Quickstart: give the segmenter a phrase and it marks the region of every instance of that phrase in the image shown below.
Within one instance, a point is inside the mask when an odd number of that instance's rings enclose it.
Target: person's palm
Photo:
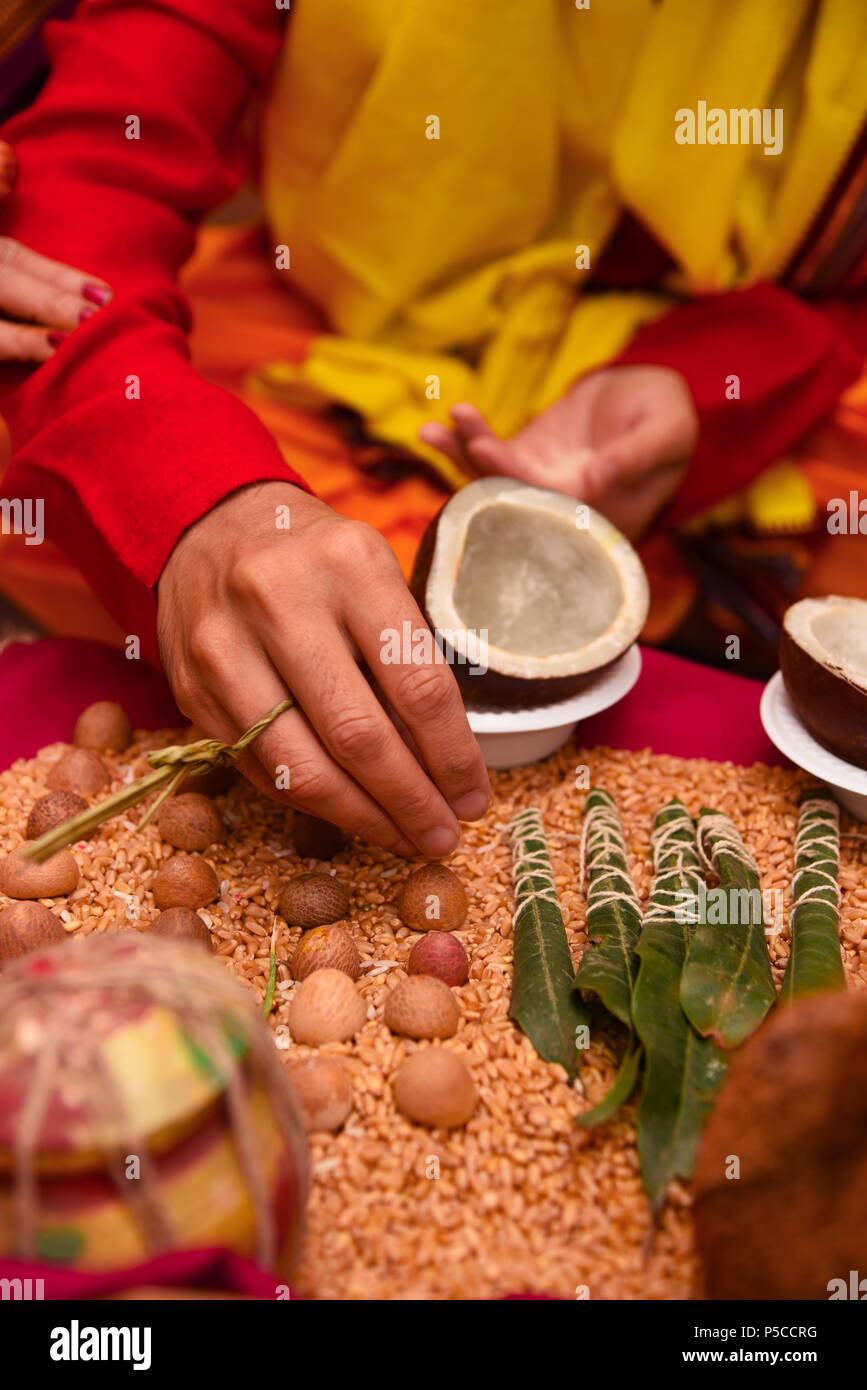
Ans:
[[[436,423],[423,426],[419,437],[472,471],[516,477],[531,484],[555,489],[594,505],[633,539],[642,534],[676,491],[698,438],[697,415],[688,389],[680,374],[662,367],[623,367],[604,368],[580,380],[570,391],[509,440],[499,437],[476,408],[465,403],[452,408],[454,431]]]

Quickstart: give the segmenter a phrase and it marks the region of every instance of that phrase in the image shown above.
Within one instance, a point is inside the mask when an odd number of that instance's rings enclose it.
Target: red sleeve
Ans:
[[[270,435],[248,408],[232,396],[202,381],[188,360],[188,304],[176,285],[177,272],[192,251],[199,216],[231,194],[246,171],[248,148],[240,127],[251,95],[265,84],[281,44],[286,13],[268,0],[83,0],[74,19],[45,28],[53,74],[33,107],[8,123],[3,134],[16,148],[22,171],[2,230],[36,250],[104,278],[114,289],[115,299],[72,333],[49,362],[34,370],[7,367],[0,375],[0,410],[10,427],[15,458],[3,484],[5,495],[44,499],[46,534],[70,555],[126,631],[139,633],[150,657],[155,654],[153,587],[180,533],[230,491],[260,479],[294,480]],[[139,117],[140,140],[126,138],[128,116]],[[133,376],[140,381],[140,399],[128,383]]]
[[[616,363],[666,366],[681,372],[690,388],[700,419],[699,443],[684,484],[663,521],[672,525],[700,512],[739,490],[787,451],[834,406],[841,393],[862,371],[861,355],[839,316],[803,302],[781,287],[765,283],[737,292],[706,297],[684,304],[640,330]],[[727,397],[727,381],[736,375],[740,399]]]

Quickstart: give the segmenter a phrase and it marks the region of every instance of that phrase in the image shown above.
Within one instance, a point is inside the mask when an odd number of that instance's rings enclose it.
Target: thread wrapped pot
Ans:
[[[307,1191],[307,1145],[290,1086],[270,1036],[240,984],[196,945],[129,935],[72,940],[9,966],[0,981],[0,1252],[88,1269],[130,1266],[166,1249],[220,1246],[287,1273],[299,1243]]]

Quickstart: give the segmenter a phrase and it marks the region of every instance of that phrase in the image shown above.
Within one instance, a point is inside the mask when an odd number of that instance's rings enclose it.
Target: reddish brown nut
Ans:
[[[167,908],[157,914],[148,929],[149,934],[175,939],[195,941],[204,945],[210,949],[212,945],[210,933],[206,925],[197,913],[186,907],[176,906]]]
[[[213,868],[201,857],[179,853],[167,860],[156,874],[153,885],[154,902],[159,909],[182,907],[194,910],[214,902],[219,895],[219,882]]]
[[[89,749],[73,748],[62,755],[54,764],[47,775],[46,782],[47,787],[52,790],[66,790],[80,793],[85,796],[92,796],[103,790],[109,785],[111,778],[108,769],[99,757]]]
[[[334,1058],[324,1056],[309,1058],[289,1065],[289,1074],[292,1086],[303,1113],[307,1129],[311,1131],[335,1131],[343,1125],[352,1108],[352,1088],[349,1076],[344,1066]]]
[[[77,861],[70,851],[62,850],[41,863],[21,858],[25,845],[8,854],[0,863],[0,891],[12,898],[20,900],[64,897],[77,887],[80,875]]]
[[[20,957],[34,950],[65,940],[67,936],[61,920],[45,906],[35,901],[17,901],[0,910],[0,962]]]
[[[399,916],[404,923],[415,931],[452,931],[461,927],[466,919],[468,908],[467,894],[459,878],[444,865],[433,863],[424,866],[413,873],[404,885],[399,896],[397,906]]]
[[[289,1007],[289,1026],[292,1038],[298,1042],[314,1046],[347,1040],[354,1037],[366,1021],[367,1011],[364,1001],[356,985],[341,971],[334,969],[316,970],[300,984]]]
[[[99,701],[88,706],[77,719],[73,735],[73,742],[76,747],[89,749],[98,753],[107,752],[119,753],[125,751],[132,741],[133,733],[130,718],[120,705],[111,701]]]
[[[420,1049],[409,1056],[400,1067],[393,1080],[393,1092],[397,1107],[408,1119],[433,1128],[448,1129],[463,1125],[471,1118],[478,1101],[477,1091],[472,1077],[463,1061],[446,1048],[434,1046]]]
[[[416,1039],[450,1037],[457,1031],[460,1015],[456,999],[451,990],[442,981],[431,976],[418,974],[403,978],[388,995],[384,1011],[384,1022],[393,1032]]]
[[[469,963],[466,951],[458,938],[444,932],[430,932],[417,942],[410,954],[407,967],[409,975],[421,974],[435,977],[450,987],[461,986],[467,982],[469,975]]]
[[[360,960],[357,948],[346,930],[335,924],[313,928],[304,934],[292,957],[291,968],[294,980],[301,981],[318,969],[329,968],[341,970],[353,980],[359,978]]]
[[[158,816],[158,828],[162,838],[175,848],[184,851],[202,851],[214,844],[221,843],[225,837],[224,823],[211,799],[201,793],[190,791],[173,796],[162,807]]]
[[[298,926],[304,930],[333,923],[345,918],[349,910],[349,897],[342,883],[335,877],[326,873],[304,873],[293,878],[284,885],[279,899],[278,910],[290,926]]]
[[[77,793],[65,789],[46,793],[37,799],[30,811],[25,832],[27,840],[37,839],[65,821],[88,809],[86,800]]]

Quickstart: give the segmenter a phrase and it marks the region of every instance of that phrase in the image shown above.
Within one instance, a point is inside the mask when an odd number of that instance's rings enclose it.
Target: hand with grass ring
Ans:
[[[158,584],[158,631],[163,664],[181,710],[207,734],[230,743],[291,691],[298,705],[278,717],[241,757],[241,770],[265,793],[403,855],[446,856],[459,841],[459,819],[478,820],[488,806],[489,782],[480,750],[470,730],[454,676],[445,662],[390,664],[383,660],[386,629],[421,631],[426,627],[388,543],[371,527],[345,519],[292,483],[265,482],[242,489],[222,501],[180,537]]]

